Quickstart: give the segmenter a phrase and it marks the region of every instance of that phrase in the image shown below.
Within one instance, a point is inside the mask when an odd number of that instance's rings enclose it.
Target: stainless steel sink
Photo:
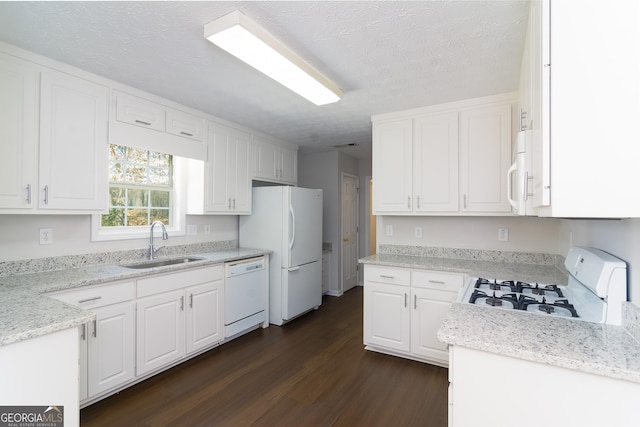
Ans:
[[[122,267],[134,269],[143,269],[159,267],[174,265],[179,264],[183,264],[195,262],[205,260],[202,258],[186,257],[184,258],[170,259],[166,259],[150,261],[139,263],[132,264],[122,265]]]

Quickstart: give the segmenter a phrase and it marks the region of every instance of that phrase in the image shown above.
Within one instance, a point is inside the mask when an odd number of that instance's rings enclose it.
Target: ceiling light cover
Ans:
[[[241,12],[235,11],[205,25],[204,30],[204,37],[221,48],[317,105],[322,105],[336,102],[342,98],[342,91],[332,82],[294,53],[282,43]]]

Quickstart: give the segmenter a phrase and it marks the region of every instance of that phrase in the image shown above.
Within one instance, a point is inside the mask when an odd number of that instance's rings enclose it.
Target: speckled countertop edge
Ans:
[[[28,274],[21,274],[0,277],[0,305],[4,308],[0,313],[0,346],[11,344],[77,326],[95,319],[95,315],[91,312],[56,300],[45,294],[49,293],[110,282],[137,278],[153,274],[172,272],[190,268],[196,268],[236,260],[269,254],[268,250],[244,248],[236,248],[204,253],[189,254],[203,260],[192,263],[145,269],[132,269],[117,265],[99,265],[53,271],[44,271]]]
[[[543,316],[521,312],[509,311],[454,302],[437,334],[440,341],[450,344],[531,361],[634,382],[640,383],[640,342],[636,341],[623,327],[618,326]]]

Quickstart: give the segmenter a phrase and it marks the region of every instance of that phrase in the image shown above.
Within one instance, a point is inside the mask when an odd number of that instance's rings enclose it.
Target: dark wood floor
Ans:
[[[301,317],[282,327],[272,326],[245,335],[82,410],[81,423],[82,427],[112,426],[404,426],[445,427],[447,423],[447,369],[363,350],[362,340],[362,288],[355,288],[339,298],[325,297],[319,310]]]

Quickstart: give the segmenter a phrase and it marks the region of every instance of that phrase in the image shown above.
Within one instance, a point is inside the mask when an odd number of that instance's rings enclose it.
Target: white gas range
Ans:
[[[559,316],[579,320],[620,325],[621,319],[622,302],[627,300],[627,274],[625,262],[605,252],[594,248],[572,247],[569,251],[564,264],[569,277],[568,285],[528,282],[507,279],[471,278],[459,297],[460,302],[508,310],[519,310],[542,315]]]

